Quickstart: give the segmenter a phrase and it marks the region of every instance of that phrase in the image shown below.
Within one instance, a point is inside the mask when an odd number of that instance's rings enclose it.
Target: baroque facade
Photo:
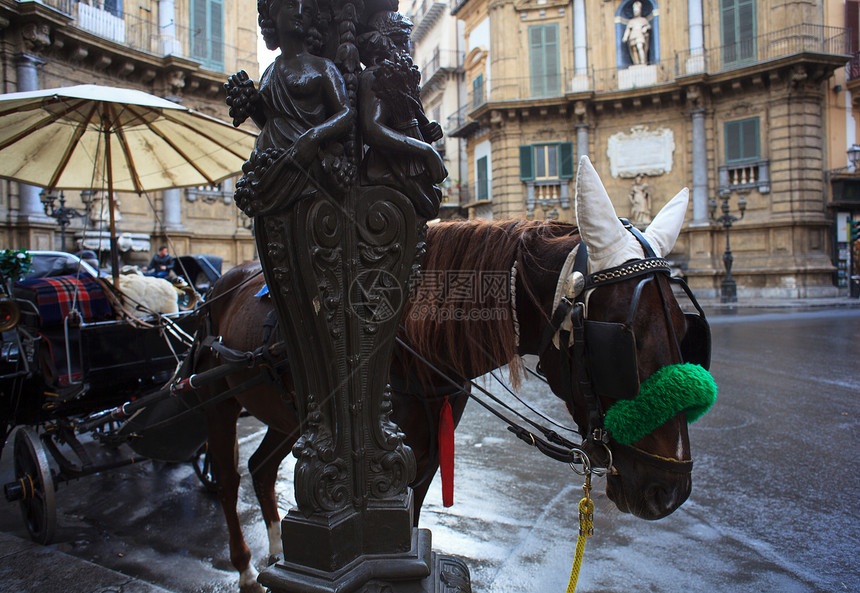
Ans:
[[[718,296],[724,272],[725,230],[711,218],[720,214],[721,197],[729,196],[730,212],[739,216],[739,202],[745,202],[744,216],[731,229],[731,247],[739,295],[750,297],[803,297],[836,295],[836,224],[827,172],[846,163],[846,138],[853,142],[853,120],[846,121],[844,108],[832,100],[834,72],[841,73],[852,52],[843,3],[782,0],[691,0],[673,3],[656,0],[461,0],[450,12],[462,23],[466,101],[449,119],[447,133],[464,140],[469,196],[464,200],[471,216],[576,219],[572,207],[573,178],[579,155],[590,155],[620,213],[642,224],[682,187],[690,187],[692,204],[684,230],[671,258],[701,296]]]
[[[243,69],[258,79],[256,13],[234,0],[145,0],[124,6],[122,0],[53,0],[35,1],[0,0],[0,91],[7,93],[88,84],[133,88],[171,100],[220,120],[228,120],[223,86],[228,74]],[[119,212],[117,231],[122,262],[145,265],[160,244],[169,244],[173,254],[211,254],[223,257],[225,269],[254,256],[253,238],[246,218],[234,207],[231,180],[217,186],[175,189],[141,195],[117,193]],[[66,245],[61,245],[57,220],[46,216],[36,187],[0,180],[0,244],[4,248],[55,249],[74,251],[99,245],[99,238],[106,233],[106,213],[92,210],[88,219],[72,218],[66,231]],[[84,212],[80,192],[63,192],[68,206]],[[102,253],[103,264],[108,254]]]

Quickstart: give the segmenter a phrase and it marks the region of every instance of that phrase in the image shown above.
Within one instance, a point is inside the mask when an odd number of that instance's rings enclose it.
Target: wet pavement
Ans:
[[[676,513],[660,521],[647,522],[619,512],[603,493],[603,480],[595,482],[595,535],[588,540],[578,590],[584,593],[626,593],[632,591],[702,593],[860,591],[856,557],[860,539],[857,499],[860,477],[853,469],[858,450],[860,402],[860,308],[811,305],[805,310],[712,307],[714,345],[712,372],[721,391],[715,408],[689,428],[695,464],[692,496]],[[226,530],[216,497],[202,490],[190,466],[146,463],[61,485],[57,494],[58,528],[54,544],[42,548],[29,543],[16,506],[0,499],[0,591],[158,591],[152,585],[174,593],[237,591],[237,579],[228,562]],[[581,481],[567,466],[544,457],[514,437],[489,413],[471,402],[456,435],[455,506],[443,509],[439,479],[434,482],[421,515],[422,526],[432,530],[434,550],[464,558],[470,568],[473,592],[521,593],[565,591],[577,536],[576,504],[581,496]],[[248,542],[257,561],[266,555],[266,535],[245,469],[239,504]],[[565,418],[561,403],[533,379],[522,389],[524,396],[554,418]],[[243,419],[240,446],[242,468],[264,430],[252,419]],[[280,504],[285,511],[293,502],[290,457],[281,467]],[[11,449],[7,447],[0,462],[0,482],[10,481]],[[485,377],[485,386],[501,394],[497,384]],[[47,586],[51,576],[58,589]]]

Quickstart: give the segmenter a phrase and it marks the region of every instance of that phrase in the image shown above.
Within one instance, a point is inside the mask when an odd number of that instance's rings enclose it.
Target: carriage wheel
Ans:
[[[53,476],[44,449],[35,432],[29,429],[22,428],[17,431],[14,446],[14,462],[15,476],[23,488],[23,496],[19,502],[26,525],[32,539],[41,544],[46,545],[52,541],[56,525],[56,510],[54,496],[55,492]]]
[[[204,443],[190,461],[198,478],[206,490],[213,493],[217,492],[219,488],[214,470],[212,459],[208,449],[208,443]]]
[[[181,311],[188,311],[193,310],[198,299],[198,295],[192,287],[187,286],[185,287],[177,287],[181,292],[178,301],[178,306]]]

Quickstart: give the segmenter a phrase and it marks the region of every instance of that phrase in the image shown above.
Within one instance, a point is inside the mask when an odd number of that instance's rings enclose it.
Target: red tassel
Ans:
[[[440,414],[438,439],[439,441],[439,461],[442,484],[442,489],[443,507],[449,507],[453,505],[454,453],[454,424],[451,406],[446,395]]]

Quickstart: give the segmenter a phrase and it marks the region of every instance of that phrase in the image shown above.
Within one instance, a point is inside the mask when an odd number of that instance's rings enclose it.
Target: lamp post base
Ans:
[[[287,561],[281,561],[266,569],[259,576],[257,581],[272,593],[471,593],[469,570],[461,560],[433,552],[431,548],[431,532],[426,529],[413,528],[411,549],[407,552],[390,554],[369,554],[360,556],[350,563],[334,571],[323,571]]]
[[[737,303],[737,285],[733,279],[724,279],[721,284],[721,303],[725,304],[730,303]]]

